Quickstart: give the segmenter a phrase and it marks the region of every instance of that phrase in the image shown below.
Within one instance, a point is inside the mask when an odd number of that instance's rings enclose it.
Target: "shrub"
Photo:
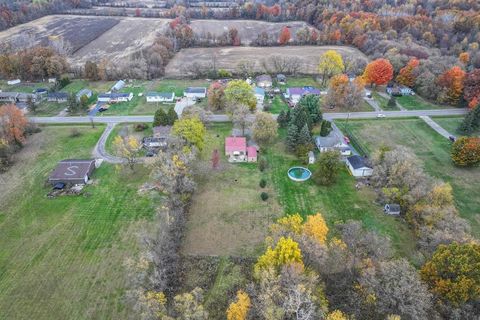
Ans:
[[[452,147],[451,156],[454,163],[458,166],[464,166],[462,167],[480,165],[480,138],[476,137],[461,137],[456,140]]]
[[[268,163],[267,160],[263,157],[262,156],[259,160],[258,165],[260,171],[262,172],[268,167]]]
[[[267,183],[268,182],[264,179],[261,179],[259,185],[261,188],[265,188]]]
[[[81,136],[81,132],[76,128],[72,128],[70,132],[70,137],[73,138]]]
[[[324,120],[323,119],[321,123],[320,136],[324,137],[329,135],[329,134],[332,130],[332,126],[330,121]]]
[[[135,131],[140,132],[146,130],[148,128],[148,124],[144,123],[137,123],[139,124],[135,124],[134,129]]]
[[[223,78],[230,78],[232,77],[232,73],[224,69],[219,69],[218,72],[218,77]]]
[[[389,100],[387,104],[389,106],[387,107],[394,108],[396,107],[396,100],[395,96],[392,95]]]
[[[260,196],[263,201],[266,201],[269,197],[268,193],[264,192],[262,192]]]

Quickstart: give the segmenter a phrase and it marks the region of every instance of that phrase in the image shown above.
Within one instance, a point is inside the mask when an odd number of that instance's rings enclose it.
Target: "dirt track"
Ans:
[[[239,61],[243,60],[255,62],[255,68],[257,72],[264,72],[261,61],[275,55],[298,57],[302,60],[302,65],[300,73],[309,74],[313,74],[317,73],[317,67],[320,55],[329,50],[335,50],[345,56],[351,56],[362,57],[367,60],[365,55],[355,48],[342,46],[288,46],[284,47],[231,47],[209,48],[195,48],[183,49],[178,53],[175,56],[166,67],[166,77],[179,77],[185,74],[185,67],[194,61],[203,65],[210,65],[214,59],[216,67],[235,72]]]

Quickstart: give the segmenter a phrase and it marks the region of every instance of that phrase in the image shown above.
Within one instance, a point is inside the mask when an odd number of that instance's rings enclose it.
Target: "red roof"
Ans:
[[[225,140],[225,150],[228,154],[228,152],[241,151],[245,152],[247,149],[247,145],[246,138],[244,137],[227,137]]]
[[[252,146],[247,148],[247,155],[249,158],[252,157],[257,157],[257,149],[254,147]]]

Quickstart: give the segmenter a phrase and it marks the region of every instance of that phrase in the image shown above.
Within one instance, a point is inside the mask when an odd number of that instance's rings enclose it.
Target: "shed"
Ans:
[[[67,159],[59,162],[56,167],[50,175],[48,181],[53,185],[58,183],[73,184],[85,184],[89,180],[91,175],[95,168],[95,159]]]
[[[315,156],[313,151],[309,151],[308,154],[308,164],[314,164],[315,162]]]
[[[399,204],[386,204],[384,207],[384,211],[386,214],[393,215],[399,215],[401,211],[401,208]]]
[[[285,84],[286,82],[286,76],[283,74],[277,74],[276,79],[277,77],[277,82],[281,84]]]
[[[357,178],[362,177],[366,177],[371,176],[373,172],[373,168],[367,164],[367,162],[365,158],[361,156],[357,155],[353,155],[353,156],[348,157],[346,161],[346,164],[350,172],[353,176]]]
[[[250,147],[247,147],[247,162],[257,162],[257,151],[256,147],[252,146],[248,146]]]
[[[125,87],[125,83],[126,84],[124,80],[120,80],[116,82],[114,86],[113,86],[111,90],[114,91],[118,91]]]
[[[272,79],[270,75],[264,74],[257,77],[256,78],[256,85],[259,87],[264,88],[268,88],[272,86]]]

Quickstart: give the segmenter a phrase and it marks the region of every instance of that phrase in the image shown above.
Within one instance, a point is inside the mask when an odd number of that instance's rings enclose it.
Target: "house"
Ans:
[[[48,181],[53,185],[58,183],[71,184],[83,184],[87,183],[91,176],[95,168],[95,159],[69,159],[67,160],[63,160],[58,163],[56,167],[50,175]]]
[[[285,98],[289,100],[294,104],[298,103],[301,98],[306,95],[312,94],[315,95],[319,95],[321,94],[320,90],[310,86],[306,86],[304,87],[297,87],[287,88],[285,95],[284,94]]]
[[[393,215],[400,215],[401,209],[400,205],[398,204],[386,204],[384,207],[384,211],[386,214]]]
[[[165,148],[167,145],[166,139],[162,138],[152,137],[144,137],[142,141],[144,147],[148,149]]]
[[[85,89],[80,90],[76,95],[77,102],[78,101],[80,101],[81,97],[85,95],[86,96],[88,97],[86,98],[90,98],[93,94],[94,93],[90,90],[85,88]]]
[[[21,82],[21,80],[19,79],[13,79],[15,80],[11,80],[7,81],[8,86],[9,85],[13,85],[20,84]]]
[[[270,75],[264,74],[263,75],[257,76],[256,79],[256,85],[259,87],[264,88],[268,88],[272,87],[272,79]]]
[[[27,93],[11,92],[0,92],[0,103],[27,103],[30,98],[34,103],[36,103],[38,99],[36,94]]]
[[[337,135],[335,131],[331,131],[328,135],[324,137],[320,136],[315,136],[315,143],[317,147],[320,152],[334,151],[335,150],[339,151],[342,156],[350,156],[352,152],[350,147],[346,144],[342,138]]]
[[[414,91],[410,88],[403,85],[399,85],[396,84],[392,85],[388,85],[386,89],[386,92],[391,95],[396,96],[400,96],[415,95]]]
[[[184,92],[184,96],[190,99],[201,99],[206,97],[207,93],[207,88],[205,87],[187,87]]]
[[[276,78],[278,83],[281,84],[285,84],[286,82],[286,76],[283,74],[277,74]]]
[[[148,92],[146,95],[146,101],[149,102],[162,102],[173,103],[175,98],[175,93],[173,92]]]
[[[347,167],[352,175],[357,178],[371,176],[373,172],[373,168],[367,164],[367,162],[365,158],[361,156],[357,155],[352,155],[354,156],[351,156],[346,159],[346,163]]]
[[[98,95],[98,102],[114,103],[121,102],[127,102],[132,100],[133,98],[133,93],[106,93]]]
[[[47,101],[52,102],[62,103],[63,102],[67,102],[69,96],[68,93],[62,92],[52,92],[54,93],[49,93],[47,96]]]
[[[254,88],[254,93],[257,100],[257,103],[263,104],[265,96],[265,90],[261,88],[257,87]]]
[[[247,141],[245,137],[238,137],[232,136],[234,137],[229,137],[225,138],[225,155],[228,156],[228,162],[257,162],[257,149],[253,146],[247,147]]]
[[[115,83],[115,84],[111,89],[111,91],[117,91],[117,92],[125,87],[125,83],[126,84],[124,80],[120,80]]]
[[[309,151],[308,154],[308,164],[314,164],[315,162],[315,156],[313,151]]]

